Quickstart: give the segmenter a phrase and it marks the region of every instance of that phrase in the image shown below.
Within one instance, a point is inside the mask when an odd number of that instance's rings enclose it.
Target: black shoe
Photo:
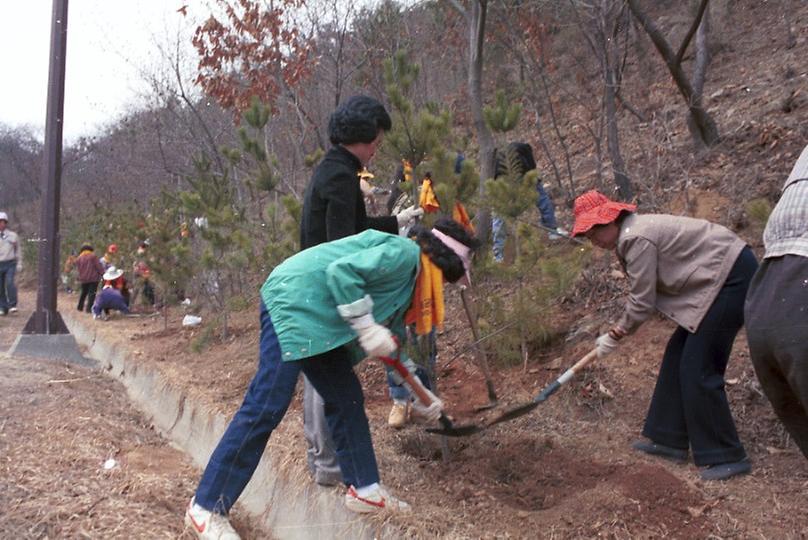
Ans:
[[[632,443],[632,447],[647,454],[661,457],[679,463],[683,463],[687,461],[688,457],[688,450],[675,448],[653,442],[653,441],[640,440]]]
[[[711,465],[706,467],[701,471],[700,475],[703,480],[725,480],[735,476],[747,474],[751,472],[751,465],[748,459],[746,458],[738,461]]]

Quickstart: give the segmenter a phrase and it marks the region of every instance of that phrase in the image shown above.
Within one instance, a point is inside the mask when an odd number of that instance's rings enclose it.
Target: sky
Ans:
[[[142,69],[156,61],[157,41],[176,34],[179,27],[187,28],[193,15],[203,15],[205,0],[69,0],[64,122],[63,134],[66,145],[80,137],[95,135],[103,125],[111,123],[129,108],[139,106],[145,86]],[[0,20],[3,24],[0,39],[0,123],[13,126],[32,126],[43,141],[46,115],[52,0],[0,0]],[[188,18],[184,18],[177,10],[186,4],[190,5]]]

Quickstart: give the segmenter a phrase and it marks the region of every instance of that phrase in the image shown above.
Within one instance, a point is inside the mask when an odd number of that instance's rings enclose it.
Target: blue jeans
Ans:
[[[502,262],[504,258],[504,250],[507,234],[504,220],[495,214],[492,214],[492,250],[495,261]]]
[[[0,309],[6,312],[9,308],[17,306],[17,290],[14,281],[16,270],[17,260],[0,261]]]
[[[363,487],[379,481],[378,469],[372,445],[361,386],[352,368],[351,355],[347,348],[341,347],[322,354],[296,361],[283,361],[277,335],[268,312],[261,302],[261,332],[258,369],[248,389],[241,407],[234,416],[212,455],[197,488],[195,502],[204,508],[226,515],[240,495],[254,473],[272,432],[282,419],[293,397],[298,377],[301,370],[324,400],[326,419],[335,444],[337,457],[345,484]]]
[[[541,182],[537,180],[536,187],[538,195],[536,205],[540,213],[542,226],[552,229],[557,229],[557,223],[554,204],[545,190]]]
[[[557,229],[557,223],[554,204],[539,180],[536,184],[537,196],[536,206],[540,213],[541,224],[545,227],[551,229]],[[493,241],[492,250],[495,261],[502,262],[504,258],[504,249],[507,236],[507,231],[504,220],[495,214],[492,214],[492,239]]]
[[[420,380],[427,389],[432,389],[431,380],[431,376],[435,375],[437,351],[436,342],[436,330],[434,326],[428,336],[417,338],[428,342],[424,344],[429,346],[428,363],[427,368],[418,366],[414,375]],[[402,384],[398,384],[394,376],[391,368],[386,367],[387,373],[387,379],[390,397],[395,401],[403,401],[410,399],[410,391]],[[416,346],[422,345],[417,342]]]

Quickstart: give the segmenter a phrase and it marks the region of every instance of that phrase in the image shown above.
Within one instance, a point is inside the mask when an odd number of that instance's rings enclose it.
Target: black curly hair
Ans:
[[[361,95],[357,95],[350,98],[337,108],[330,118],[328,127],[330,140],[333,145],[341,144],[370,143],[377,137],[379,130],[389,131],[392,126],[391,118],[382,103],[372,97]]]
[[[419,245],[423,253],[427,255],[432,262],[440,268],[446,281],[453,283],[459,280],[466,273],[463,263],[459,256],[432,233],[431,230],[421,225],[417,225],[410,230],[409,237],[415,240]],[[438,219],[434,226],[435,229],[474,250],[480,246],[479,240],[469,234],[459,223],[448,217],[443,217]]]

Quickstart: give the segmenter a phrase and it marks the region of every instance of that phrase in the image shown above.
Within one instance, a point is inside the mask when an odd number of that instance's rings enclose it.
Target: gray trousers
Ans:
[[[316,483],[323,485],[335,485],[343,483],[342,475],[338,463],[334,444],[326,421],[324,401],[304,375],[304,434],[307,441],[307,459],[309,468],[313,475]]]
[[[751,359],[762,388],[777,415],[806,458],[808,458],[808,284],[808,258],[795,255],[787,255],[780,257],[765,259],[752,281],[747,296],[745,308],[746,327]]]

